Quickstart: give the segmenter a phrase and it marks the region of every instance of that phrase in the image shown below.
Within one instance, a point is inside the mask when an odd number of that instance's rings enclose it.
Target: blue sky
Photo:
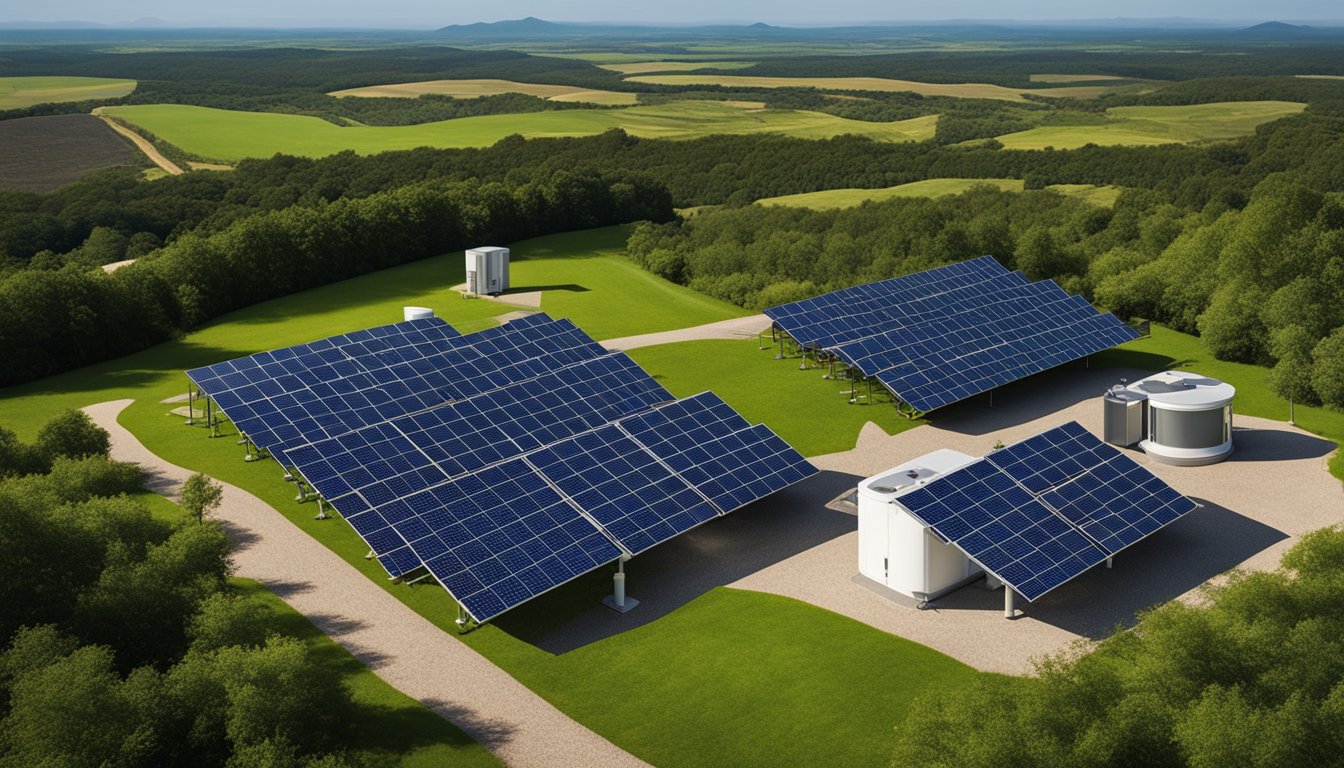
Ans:
[[[1034,2],[991,0],[944,0],[939,3],[866,0],[840,0],[785,3],[769,0],[684,0],[673,2],[634,2],[614,0],[494,0],[490,2],[423,0],[237,0],[197,2],[174,0],[8,0],[0,4],[0,20],[75,20],[116,23],[143,17],[161,18],[175,24],[311,26],[354,25],[389,27],[429,27],[532,15],[552,20],[687,23],[722,21],[764,21],[778,24],[829,25],[853,22],[949,19],[1015,19],[1019,20],[1177,17],[1248,20],[1286,19],[1301,20],[1341,18],[1344,14],[1335,0],[1284,0],[1271,4],[1241,0],[1041,0]]]

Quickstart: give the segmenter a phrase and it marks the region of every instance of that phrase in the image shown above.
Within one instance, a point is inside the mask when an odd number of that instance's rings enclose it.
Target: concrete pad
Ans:
[[[761,314],[737,318],[686,328],[607,340],[600,342],[607,350],[627,350],[643,347],[692,340],[753,338],[770,326],[771,322],[767,316]]]

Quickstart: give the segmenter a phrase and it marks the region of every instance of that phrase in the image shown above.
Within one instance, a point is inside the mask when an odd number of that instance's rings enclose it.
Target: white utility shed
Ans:
[[[862,577],[911,598],[924,601],[931,600],[969,582],[982,573],[981,569],[958,548],[941,540],[900,504],[900,497],[937,477],[975,462],[977,458],[949,449],[940,449],[860,482],[857,488],[859,573]]]
[[[509,290],[509,270],[510,252],[508,248],[487,246],[470,249],[465,252],[466,292],[480,295],[497,295]]]

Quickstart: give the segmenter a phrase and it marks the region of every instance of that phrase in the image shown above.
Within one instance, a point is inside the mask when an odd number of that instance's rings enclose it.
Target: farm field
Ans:
[[[1112,122],[1077,126],[1042,126],[1025,131],[1000,136],[996,139],[1009,149],[1077,148],[1090,143],[1100,145],[1152,145],[1228,139],[1250,134],[1261,124],[1299,113],[1307,107],[1304,103],[1280,101],[1252,101],[1215,103],[1189,106],[1151,106],[1113,107],[1106,111]]]
[[[146,160],[134,147],[101,120],[91,115],[72,114],[0,120],[0,188],[36,192],[48,192],[75,181],[94,171],[117,166],[146,166]]]
[[[670,86],[715,85],[726,87],[767,88],[814,88],[823,90],[897,92],[913,92],[922,95],[1001,100],[1019,102],[1026,101],[1024,94],[1060,97],[1089,98],[1110,90],[1107,86],[1085,86],[1027,90],[983,83],[931,83],[874,77],[776,77],[741,75],[694,74],[675,75],[645,75],[628,77],[626,81]]]
[[[1093,74],[1033,74],[1028,77],[1031,82],[1052,83],[1068,83],[1114,81],[1129,79],[1121,76]]]
[[[870,201],[874,202],[901,197],[936,197],[959,194],[977,187],[991,186],[1003,191],[1018,192],[1024,190],[1024,182],[1019,179],[977,179],[940,178],[923,180],[886,188],[869,189],[851,188],[829,190],[759,199],[755,202],[764,205],[803,207],[820,210],[851,207]],[[1052,185],[1046,188],[1104,207],[1112,206],[1120,190],[1115,187],[1080,184],[1076,185]]]
[[[921,141],[932,137],[937,119],[936,115],[889,123],[871,123],[802,110],[754,110],[717,102],[693,101],[619,109],[572,110],[472,117],[419,125],[396,127],[340,127],[315,117],[269,113],[241,112],[180,105],[123,106],[107,108],[107,113],[143,128],[189,153],[229,163],[247,157],[269,157],[277,153],[318,157],[348,150],[363,154],[428,146],[443,148],[488,146],[513,133],[533,137],[587,136],[617,127],[640,137],[689,138],[713,134],[779,133],[808,138],[827,138],[844,134],[858,134],[885,141]]]
[[[638,102],[638,94],[588,89],[570,86],[523,83],[494,79],[465,79],[461,80],[440,80],[372,86],[334,91],[330,95],[341,97],[412,97],[428,94],[433,94],[465,99],[508,93],[521,93],[560,102],[584,102],[605,105],[632,105]]]
[[[133,80],[93,77],[51,76],[47,77],[0,77],[0,110],[21,108],[43,103],[56,103],[120,97],[130,94],[137,87],[137,82]]]

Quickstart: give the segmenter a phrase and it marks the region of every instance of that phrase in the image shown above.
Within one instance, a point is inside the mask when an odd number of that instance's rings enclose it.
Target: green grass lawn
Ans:
[[[775,360],[775,349],[759,350],[757,340],[746,340],[706,340],[675,343],[631,350],[628,354],[679,398],[712,389],[750,421],[764,423],[806,456],[813,456],[853,449],[862,426],[871,420],[892,435],[926,422],[903,418],[883,393],[878,393],[871,404],[862,400],[850,405],[848,383],[823,379],[821,369],[800,371],[798,359]]]
[[[34,77],[0,77],[0,110],[22,108],[42,103],[56,103],[120,97],[130,94],[138,83],[134,80],[92,77],[55,76]]]
[[[888,124],[851,120],[817,112],[794,110],[756,110],[714,101],[688,101],[620,109],[577,109],[531,113],[478,116],[410,126],[385,127],[338,126],[316,117],[271,113],[242,112],[181,105],[149,105],[110,107],[106,113],[138,126],[189,153],[228,162],[248,157],[269,157],[277,153],[318,157],[346,150],[367,154],[427,146],[444,148],[488,146],[511,134],[533,137],[588,136],[618,127],[635,136],[658,138],[691,138],[713,134],[779,133],[808,138],[828,138],[844,134],[858,134],[885,141],[921,141],[932,137],[937,117],[932,115]]]
[[[1025,131],[1003,135],[996,138],[1008,149],[1077,148],[1090,143],[1100,145],[1150,145],[1228,139],[1250,134],[1261,124],[1299,113],[1307,106],[1303,103],[1278,101],[1251,101],[1179,106],[1112,107],[1106,111],[1111,122],[1073,126],[1041,126]]]
[[[981,178],[933,178],[891,187],[871,189],[855,188],[836,189],[759,199],[755,202],[765,205],[793,206],[821,210],[853,207],[869,201],[879,201],[905,197],[937,197],[959,194],[977,187],[988,186],[1004,191],[1015,192],[1024,190],[1024,182],[1019,179]],[[1046,188],[1104,207],[1113,205],[1120,192],[1118,187],[1081,184],[1053,185]]]

